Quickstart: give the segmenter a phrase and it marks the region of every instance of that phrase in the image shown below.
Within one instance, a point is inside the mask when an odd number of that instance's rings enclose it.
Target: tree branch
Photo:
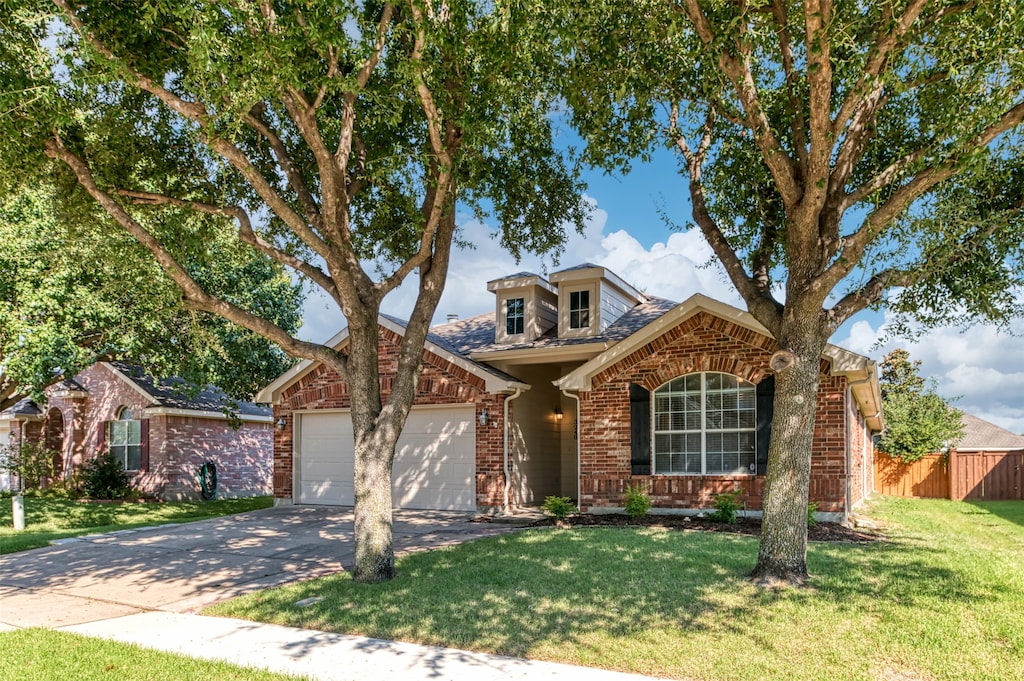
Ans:
[[[55,4],[62,10],[77,33],[107,59],[124,69],[135,86],[157,98],[174,111],[197,124],[203,132],[202,138],[205,144],[221,156],[240,172],[270,208],[308,246],[324,258],[327,254],[327,245],[274,189],[237,146],[222,138],[209,136],[205,133],[210,129],[212,121],[206,109],[199,103],[186,101],[150,78],[129,67],[108,48],[90,33],[66,0],[54,0]]]
[[[265,105],[261,102],[248,114],[243,118],[247,123],[268,141],[277,159],[279,165],[302,204],[308,223],[322,229],[322,222],[318,206],[298,168],[294,164],[293,160],[283,140],[271,127],[263,116]]]
[[[854,291],[850,292],[834,305],[827,313],[830,334],[835,332],[842,324],[855,314],[877,303],[888,289],[897,286],[908,286],[914,283],[919,277],[912,271],[893,268],[874,275],[863,285]]]
[[[833,74],[831,60],[831,40],[828,30],[832,17],[832,0],[807,0],[804,8],[807,52],[807,80],[809,91],[809,130],[810,146],[806,172],[804,176],[804,193],[801,199],[801,209],[817,215],[828,197],[828,183],[833,145],[831,134],[831,102],[833,87]]]
[[[248,213],[238,206],[221,206],[194,201],[188,201],[156,193],[119,189],[110,191],[116,194],[127,198],[137,205],[166,205],[194,210],[203,213],[237,220],[239,224],[239,238],[273,259],[301,273],[319,286],[335,300],[339,302],[338,291],[332,279],[320,268],[278,248],[262,238],[254,231]]]
[[[939,183],[960,172],[956,166],[961,157],[986,146],[1001,134],[1024,122],[1024,100],[1000,115],[999,119],[962,147],[957,154],[945,162],[924,170],[897,189],[887,200],[868,215],[856,232],[846,239],[839,256],[819,278],[820,284],[831,290],[845,277],[860,260],[868,246],[878,234],[885,230],[895,218],[906,210],[914,200]]]
[[[806,120],[805,121],[802,99],[798,93],[798,79],[795,70],[795,60],[792,47],[792,40],[788,27],[788,18],[786,12],[786,8],[781,0],[772,0],[772,13],[776,26],[785,77],[787,93],[790,109],[793,113],[792,130],[795,151],[799,162],[804,168],[804,173],[806,177],[807,153]]]
[[[749,45],[741,42],[739,48],[744,57],[742,61],[722,50],[717,51],[717,59],[720,67],[732,84],[748,118],[748,127],[752,130],[755,141],[773,177],[782,198],[788,209],[796,206],[803,195],[797,181],[792,160],[782,147],[772,131],[767,115],[762,107],[750,67]],[[684,14],[694,26],[698,36],[707,48],[713,47],[715,32],[701,8],[698,0],[683,0],[684,6],[674,5],[675,9]]]
[[[323,345],[297,340],[277,325],[207,292],[196,282],[165,247],[144,227],[137,221],[108,193],[99,187],[85,161],[65,147],[59,136],[55,135],[45,145],[46,154],[53,159],[62,161],[72,170],[82,188],[96,200],[103,209],[153,255],[163,270],[180,288],[187,304],[192,308],[216,314],[255,332],[276,343],[292,356],[322,361],[342,372],[346,370],[344,357],[339,353]]]
[[[693,152],[684,136],[676,130],[674,142],[686,161],[688,172],[693,217],[714,252],[723,265],[733,284],[746,302],[751,313],[777,337],[781,324],[781,314],[782,308],[771,296],[770,291],[760,286],[746,271],[745,267],[711,215],[707,207],[702,182],[702,166],[700,156]],[[702,138],[701,147],[706,147],[709,130],[708,125]],[[671,121],[674,130],[678,107],[674,106]]]

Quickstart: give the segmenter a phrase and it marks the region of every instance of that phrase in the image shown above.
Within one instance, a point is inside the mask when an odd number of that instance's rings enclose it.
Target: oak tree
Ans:
[[[780,347],[759,556],[752,575],[760,582],[802,582],[806,576],[806,512],[820,362],[828,339],[856,312],[885,305],[930,324],[945,320],[1002,319],[1019,311],[1022,233],[1019,200],[998,180],[1017,173],[1022,159],[1021,125],[1024,115],[1024,12],[1017,0],[868,0],[864,2],[761,0],[593,0],[557,15],[566,63],[565,93],[592,162],[619,169],[663,146],[675,151],[692,205],[692,217],[754,317],[770,331]],[[973,190],[985,184],[1000,208],[986,213]]]
[[[91,215],[62,206],[55,188],[37,185],[7,197],[0,209],[0,411],[27,397],[42,398],[42,391],[57,380],[72,376],[96,361],[122,359],[141,366],[153,376],[177,376],[196,389],[213,383],[235,399],[248,399],[293,363],[275,344],[220,317],[188,309],[182,302],[180,291],[163,273],[147,251],[128,234],[112,231],[101,213]],[[223,230],[211,233],[201,252],[190,253],[185,265],[192,275],[240,306],[256,309],[293,333],[299,326],[303,296],[280,265],[253,251],[235,249],[232,237]]]
[[[318,361],[338,372],[350,386],[355,456],[355,579],[365,582],[393,577],[391,471],[394,449],[415,396],[427,330],[444,286],[453,239],[457,237],[456,206],[497,218],[502,243],[515,252],[558,248],[567,222],[580,228],[586,212],[574,170],[552,144],[549,48],[539,40],[532,18],[517,1],[411,0],[404,2],[294,2],[268,0],[183,5],[171,0],[114,2],[13,2],[3,18],[1,65],[5,162],[17,156],[28,172],[74,179],[77,187],[150,252],[192,309],[218,315],[274,341],[290,356]],[[253,249],[286,266],[336,302],[348,327],[348,345],[342,350],[299,339],[269,318],[215,294],[182,265],[180,247],[202,240],[202,228],[164,228],[156,216],[166,212],[208,216],[233,224],[238,249]],[[408,279],[414,280],[418,295],[399,350],[395,380],[383,392],[378,371],[378,314],[384,297]]]

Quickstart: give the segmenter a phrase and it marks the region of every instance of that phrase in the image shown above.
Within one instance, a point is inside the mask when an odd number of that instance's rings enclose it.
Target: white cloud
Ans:
[[[488,281],[521,271],[529,271],[541,274],[587,262],[608,268],[639,289],[649,294],[679,301],[699,292],[728,303],[744,306],[718,264],[705,267],[713,253],[698,231],[671,234],[665,242],[655,243],[649,250],[624,229],[606,235],[603,231],[608,216],[603,210],[595,209],[582,234],[571,232],[559,262],[526,253],[518,264],[501,246],[492,227],[471,220],[461,225],[461,238],[475,246],[471,249],[453,249],[446,286],[434,319],[435,323],[443,322],[448,314],[457,314],[463,318],[494,310],[494,295],[485,287]],[[310,296],[305,309],[305,325],[300,331],[301,337],[317,341],[326,340],[345,324],[336,306],[326,298],[315,293]],[[403,318],[408,318],[415,301],[416,284],[414,278],[386,298],[382,311]]]
[[[890,319],[889,314],[876,330],[868,321],[859,321],[851,325],[848,338],[836,340],[839,345],[878,359],[891,350],[900,347],[907,349],[912,360],[921,360],[921,375],[936,378],[938,393],[949,399],[960,397],[953,403],[956,407],[1017,433],[1024,433],[1024,341],[1017,334],[1024,334],[1024,321],[1011,324],[1011,333],[1002,332],[994,326],[981,324],[965,329],[944,327],[932,330],[914,340],[896,339],[877,345]]]

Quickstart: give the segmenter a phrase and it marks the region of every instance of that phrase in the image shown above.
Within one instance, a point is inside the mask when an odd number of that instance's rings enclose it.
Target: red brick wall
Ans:
[[[848,427],[850,435],[850,465],[849,478],[851,502],[851,506],[855,507],[863,501],[869,492],[870,478],[873,473],[872,447],[870,443],[864,418],[856,407],[856,403],[851,394],[847,401],[847,411]]]
[[[95,364],[74,377],[89,393],[85,399],[50,398],[47,407],[60,409],[65,419],[65,441],[70,443],[70,456],[75,467],[105,450],[105,422],[115,418],[121,407],[128,407],[136,418],[149,418],[149,468],[135,476],[133,483],[145,493],[165,498],[199,498],[198,467],[207,460],[213,460],[218,468],[218,496],[239,496],[271,493],[272,424],[246,423],[237,431],[232,430],[225,420],[168,415],[143,416],[142,410],[155,404],[104,364]]]
[[[216,466],[219,498],[271,494],[273,424],[246,422],[236,431],[224,420],[173,415],[159,415],[150,418],[150,467],[148,472],[140,476],[140,483],[146,488],[159,488],[164,498],[198,498],[200,494],[198,471],[205,461],[212,461]]]
[[[655,507],[686,509],[711,507],[714,493],[742,488],[747,509],[761,510],[764,476],[738,475],[727,476],[631,475],[629,383],[637,383],[652,391],[675,377],[694,372],[709,371],[729,373],[757,384],[769,371],[769,359],[776,346],[772,339],[703,312],[687,320],[595,376],[591,391],[580,392],[580,476],[582,508],[621,507],[626,486],[633,482],[648,486]],[[819,511],[841,511],[844,505],[845,439],[845,378],[829,376],[823,361],[813,442],[810,499],[817,502]]]
[[[476,426],[476,487],[477,505],[481,507],[501,506],[504,482],[502,463],[504,426],[502,408],[505,395],[487,393],[483,379],[425,350],[423,356],[424,365],[414,401],[414,405],[474,404],[478,424],[483,409],[489,413],[488,427]],[[274,408],[274,421],[284,417],[287,425],[274,433],[274,496],[280,499],[291,499],[293,486],[293,428],[295,411],[318,409],[348,409],[351,405],[348,385],[334,370],[319,365],[295,384],[284,390]],[[388,329],[380,326],[379,362],[381,373],[382,398],[386,400],[396,373],[398,353],[401,337]]]

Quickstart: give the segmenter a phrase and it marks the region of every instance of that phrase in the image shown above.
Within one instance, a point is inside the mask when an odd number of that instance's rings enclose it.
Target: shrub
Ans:
[[[627,514],[634,519],[639,519],[647,514],[651,506],[650,498],[645,489],[640,484],[632,485],[627,486],[626,491],[624,507]]]
[[[715,495],[715,499],[713,504],[716,510],[707,517],[713,520],[729,524],[735,524],[737,520],[737,511],[743,507],[738,498],[743,494],[743,489],[738,489],[731,492],[725,492]]]
[[[817,524],[817,520],[815,517],[815,513],[817,510],[818,506],[817,502],[810,501],[808,505],[807,516],[807,523],[808,527],[812,527]]]
[[[46,448],[42,443],[34,442],[24,442],[19,445],[0,446],[0,469],[16,475],[19,479],[22,490],[37,490],[42,489],[43,484],[55,478],[55,469],[54,462],[59,461],[60,453],[54,450]]]
[[[547,496],[542,507],[547,512],[559,520],[563,520],[571,513],[575,512],[576,509],[569,497],[555,496]]]
[[[131,477],[109,453],[104,453],[87,461],[81,471],[82,491],[85,496],[98,499],[125,499],[134,496],[134,491],[130,484]]]

